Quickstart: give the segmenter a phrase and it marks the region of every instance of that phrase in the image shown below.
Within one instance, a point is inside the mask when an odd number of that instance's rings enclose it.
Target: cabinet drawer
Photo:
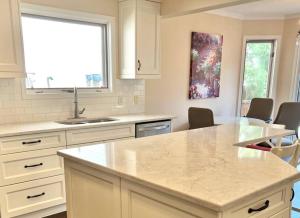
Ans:
[[[260,218],[269,217],[283,210],[284,208],[289,207],[290,201],[289,197],[290,198],[291,187],[285,187],[273,192],[272,193],[265,196],[259,197],[248,203],[249,204],[242,205],[233,210],[232,209],[229,216],[228,214],[228,217],[237,218],[241,217],[246,218],[250,217],[253,218]],[[254,211],[258,209],[261,209],[261,211]]]
[[[290,208],[286,208],[286,209],[270,217],[271,218],[290,218],[290,212],[291,214]]]
[[[56,154],[58,150],[66,148],[64,147],[60,147],[58,148],[46,149],[35,151],[26,152],[6,155],[2,155],[0,161],[0,186],[11,184],[42,178],[56,175],[63,174],[63,159]]]
[[[0,153],[3,154],[7,154],[19,152],[29,151],[41,149],[59,147],[66,146],[65,132],[64,131],[62,132],[55,132],[49,133],[35,134],[18,136],[10,137],[6,137],[0,138]]]
[[[13,217],[29,213],[50,207],[66,203],[65,202],[65,198],[64,181],[63,175],[32,181],[14,185],[7,186],[0,188],[1,217],[4,218]]]
[[[119,126],[101,127],[73,130],[67,131],[67,143],[68,145],[81,144],[92,142],[104,141],[108,140],[124,138],[133,137],[135,136],[135,125],[121,125]]]
[[[135,137],[129,137],[127,138],[116,139],[103,141],[89,143],[81,144],[71,145],[67,145],[68,150],[70,148],[75,148],[94,145],[101,144],[103,144],[113,142],[117,142],[125,140],[135,139]]]

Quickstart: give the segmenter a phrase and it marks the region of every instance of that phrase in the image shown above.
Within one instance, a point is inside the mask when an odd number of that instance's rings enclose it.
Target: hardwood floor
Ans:
[[[62,212],[64,213],[57,214],[50,216],[44,218],[67,218],[67,216],[66,212]]]

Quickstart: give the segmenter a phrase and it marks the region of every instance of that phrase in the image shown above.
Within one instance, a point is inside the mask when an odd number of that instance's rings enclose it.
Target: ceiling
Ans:
[[[211,11],[207,12],[210,13],[232,17],[240,19],[250,20],[257,19],[284,19],[284,18],[300,16],[300,0],[262,0],[260,1],[254,2],[241,5],[224,8]]]

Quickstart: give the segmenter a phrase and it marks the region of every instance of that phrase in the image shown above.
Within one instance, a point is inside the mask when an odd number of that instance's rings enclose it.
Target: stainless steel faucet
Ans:
[[[73,90],[74,96],[74,116],[73,118],[75,119],[84,118],[79,115],[82,115],[84,113],[86,108],[84,108],[81,110],[78,109],[78,92],[77,87],[74,87],[74,92]]]

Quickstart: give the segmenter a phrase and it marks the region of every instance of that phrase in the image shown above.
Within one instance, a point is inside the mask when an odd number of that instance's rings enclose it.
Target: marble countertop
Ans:
[[[73,125],[66,125],[62,124],[52,121],[43,122],[25,123],[20,123],[0,125],[0,137],[3,137],[20,135],[36,133],[41,133],[51,131],[60,131],[72,129],[81,129],[94,127],[98,127],[118,125],[134,123],[157,121],[170,119],[174,119],[176,117],[169,115],[150,115],[138,114],[136,115],[110,116],[108,117],[111,118],[116,119],[116,121],[99,123],[92,123]]]
[[[244,145],[250,142],[257,142],[272,137],[276,137],[290,134],[294,131],[264,127],[232,124],[227,124],[213,127],[179,132],[156,136],[89,146],[59,151],[59,155],[72,160],[118,176],[161,191],[220,212],[234,205],[237,201],[248,200],[260,193],[291,181],[300,177],[296,169],[286,163],[271,153],[240,147],[234,145]]]
[[[214,116],[214,121],[217,125],[224,124],[228,124],[235,123],[243,125],[248,125],[263,126],[275,128],[284,129],[285,127],[285,125],[269,123],[267,123],[264,121],[259,119],[243,117],[225,116]]]

